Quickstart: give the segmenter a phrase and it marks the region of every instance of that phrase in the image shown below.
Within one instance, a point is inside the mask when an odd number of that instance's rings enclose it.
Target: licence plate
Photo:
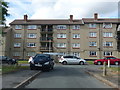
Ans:
[[[35,64],[35,66],[43,66],[40,64]]]

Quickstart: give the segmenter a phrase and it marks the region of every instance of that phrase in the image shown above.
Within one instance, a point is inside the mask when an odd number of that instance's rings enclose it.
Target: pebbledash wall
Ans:
[[[98,18],[98,14],[96,13],[95,13],[92,18],[73,19],[73,14],[72,16],[71,14],[69,19],[40,19],[42,20],[36,19],[28,19],[28,15],[24,15],[24,19],[17,19],[10,23],[11,31],[11,35],[10,44],[8,45],[10,54],[6,53],[6,55],[13,58],[22,59],[27,59],[31,56],[33,56],[37,53],[41,52],[42,53],[49,52],[60,53],[64,55],[73,55],[78,56],[84,59],[95,59],[102,58],[105,56],[114,56],[120,58],[120,31],[119,26],[118,19],[108,18]]]

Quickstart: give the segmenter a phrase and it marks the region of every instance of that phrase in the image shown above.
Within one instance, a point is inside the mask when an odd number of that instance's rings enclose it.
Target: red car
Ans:
[[[110,64],[112,64],[119,65],[120,63],[120,59],[117,58],[112,56],[108,56],[103,59],[99,59],[94,61],[94,64],[98,65],[102,65],[105,61],[107,65],[108,61],[109,60],[110,60]]]

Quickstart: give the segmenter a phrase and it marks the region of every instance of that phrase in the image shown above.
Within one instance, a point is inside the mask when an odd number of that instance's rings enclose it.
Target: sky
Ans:
[[[92,18],[94,13],[98,13],[98,17],[101,18],[118,18],[118,4],[119,0],[4,0],[4,1],[9,3],[8,6],[9,6],[8,11],[8,13],[11,15],[8,17],[6,17],[6,24],[9,25],[9,23],[16,19],[23,19],[23,15],[27,14],[29,19],[69,19],[69,15],[73,15],[73,18],[76,19],[88,18]]]

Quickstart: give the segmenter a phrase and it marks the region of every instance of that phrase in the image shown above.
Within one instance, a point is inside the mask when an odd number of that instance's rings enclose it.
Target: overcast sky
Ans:
[[[9,2],[9,7],[8,12],[10,15],[10,17],[7,17],[7,22],[6,20],[7,25],[15,19],[23,19],[23,15],[27,14],[29,19],[68,19],[70,14],[74,16],[74,19],[77,19],[93,17],[94,12],[95,13],[98,13],[100,18],[118,18],[118,1],[120,0],[6,0],[4,1]]]

